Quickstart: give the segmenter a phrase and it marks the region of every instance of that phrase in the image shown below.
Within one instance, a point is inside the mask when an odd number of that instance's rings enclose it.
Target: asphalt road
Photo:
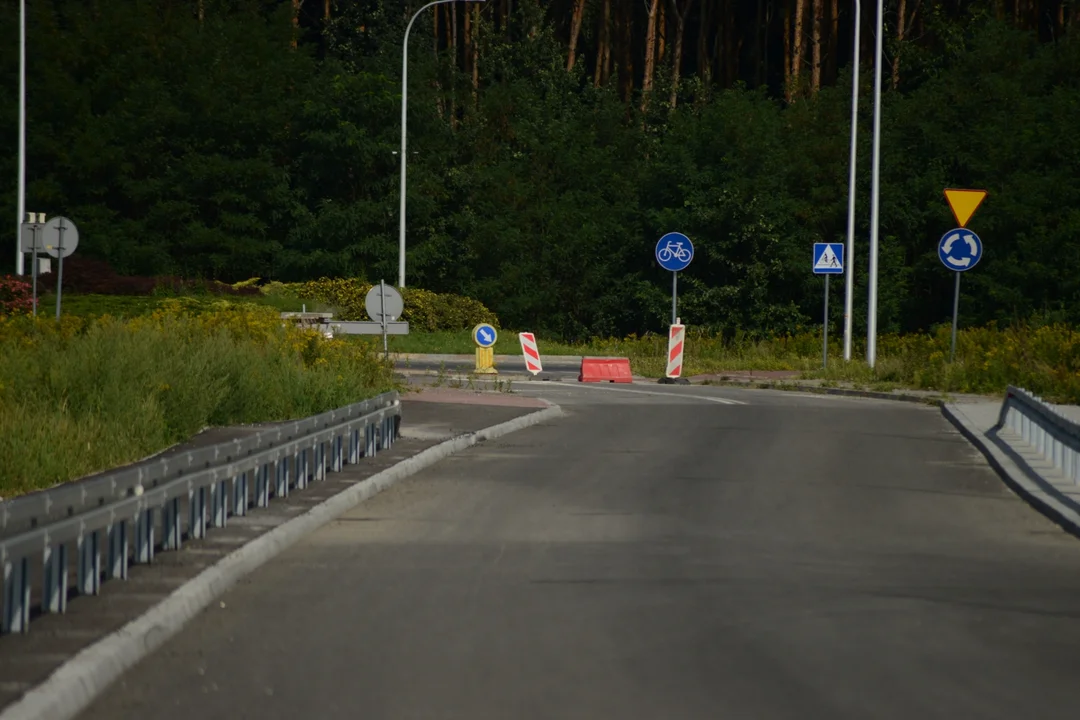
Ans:
[[[1075,715],[1080,637],[1080,545],[1007,491],[972,448],[931,408],[867,400],[695,387],[587,387],[555,382],[521,389],[559,401],[568,417],[466,451],[372,499],[259,570],[128,675],[83,718],[385,718],[389,720],[690,719],[1066,718]]]

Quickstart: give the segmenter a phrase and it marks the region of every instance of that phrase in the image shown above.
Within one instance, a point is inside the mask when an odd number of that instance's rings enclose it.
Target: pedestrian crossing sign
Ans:
[[[845,271],[843,266],[844,248],[842,243],[815,243],[813,257],[813,273],[818,274],[841,274]]]

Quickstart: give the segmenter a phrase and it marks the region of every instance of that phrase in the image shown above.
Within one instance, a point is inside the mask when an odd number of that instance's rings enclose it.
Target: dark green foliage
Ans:
[[[610,87],[595,88],[581,67],[567,74],[564,46],[535,5],[522,3],[511,40],[483,21],[478,87],[431,43],[431,17],[422,17],[413,29],[409,82],[408,285],[475,297],[496,312],[503,324],[570,340],[662,330],[669,318],[671,275],[659,269],[651,256],[659,235],[678,229],[694,239],[698,255],[680,279],[680,314],[687,323],[731,335],[788,333],[820,322],[822,280],[809,272],[811,243],[846,238],[850,77],[790,106],[765,89],[721,89],[684,77],[676,111],[667,106],[669,66],[657,71],[657,90],[644,117]],[[53,3],[31,3],[29,210],[68,215],[81,225],[80,256],[104,259],[123,274],[233,280],[256,276],[290,282],[337,275],[396,281],[401,39],[405,19],[398,8],[376,3],[346,3],[321,35],[309,29],[294,49],[288,2],[206,2],[206,20],[197,23],[190,3]],[[879,323],[882,331],[927,328],[949,318],[953,278],[935,257],[937,239],[955,225],[941,191],[946,187],[986,187],[991,195],[970,224],[987,244],[984,262],[963,279],[962,323],[1041,316],[1080,323],[1080,132],[1080,44],[1071,36],[1051,43],[977,15],[960,25],[927,9],[929,42],[907,46],[901,89],[886,91],[883,117]],[[0,77],[0,212],[14,217],[15,23],[4,23]],[[860,333],[865,324],[872,68],[865,68],[861,110],[855,320]],[[843,282],[833,281],[833,322],[842,322]]]

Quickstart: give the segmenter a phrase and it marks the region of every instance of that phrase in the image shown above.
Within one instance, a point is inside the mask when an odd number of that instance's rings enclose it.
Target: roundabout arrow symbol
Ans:
[[[954,242],[960,238],[960,233],[954,233],[948,237],[944,243],[943,248],[946,254],[950,254]]]

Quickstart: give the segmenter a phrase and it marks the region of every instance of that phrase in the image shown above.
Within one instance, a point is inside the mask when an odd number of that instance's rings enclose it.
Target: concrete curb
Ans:
[[[206,607],[241,579],[310,533],[400,480],[433,465],[451,455],[484,441],[491,440],[562,415],[561,407],[553,404],[546,408],[481,430],[456,437],[422,451],[354,485],[236,550],[183,585],[149,611],[117,631],[83,650],[60,667],[45,681],[0,713],[0,720],[69,720],[82,711],[127,670],[162,645]]]
[[[1054,491],[1032,478],[1002,449],[985,436],[963,412],[959,406],[949,403],[941,405],[941,412],[973,446],[980,451],[990,465],[1011,490],[1052,521],[1071,534],[1080,537],[1080,514],[1073,504],[1056,497]]]
[[[830,395],[899,401],[937,406],[942,406],[949,402],[947,398],[940,396],[925,396],[915,395],[903,392],[891,392],[862,390],[847,388],[835,388],[807,385],[800,385],[789,382],[776,382],[761,381],[752,383],[722,382],[700,383],[702,385],[710,385],[716,387],[732,387],[750,390],[757,389],[804,392]]]

